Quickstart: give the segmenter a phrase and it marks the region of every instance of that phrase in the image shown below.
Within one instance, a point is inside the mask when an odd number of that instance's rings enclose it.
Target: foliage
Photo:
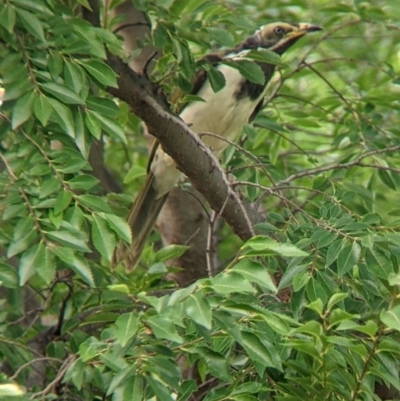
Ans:
[[[400,240],[397,199],[400,184],[399,51],[400,33],[398,0],[353,1],[293,0],[214,1],[194,0],[133,1],[136,7],[146,12],[153,26],[149,41],[162,51],[151,77],[169,94],[178,86],[187,94],[195,69],[207,69],[216,90],[224,85],[218,72],[199,58],[220,47],[230,47],[268,20],[309,21],[325,26],[324,33],[305,38],[283,57],[266,107],[251,125],[245,126],[240,146],[228,148],[222,161],[251,201],[268,211],[266,222],[257,227],[259,235],[241,245],[226,226],[220,248],[223,272],[178,290],[165,280],[166,262],[185,250],[174,246],[155,251],[150,244],[144,253],[142,267],[129,274],[109,268],[115,244],[120,240],[130,243],[130,231],[124,219],[131,199],[145,173],[146,153],[139,122],[125,104],[107,94],[106,88],[116,86],[116,75],[106,62],[107,51],[122,55],[122,42],[110,32],[115,24],[104,5],[101,14],[103,28],[93,26],[81,17],[81,8],[89,7],[87,0],[7,0],[0,4],[0,80],[5,89],[0,122],[1,148],[1,243],[0,278],[1,283],[0,354],[3,359],[0,392],[1,399],[132,400],[185,401],[196,392],[207,401],[304,400],[380,400],[375,388],[376,382],[399,389],[400,326],[399,274]],[[125,184],[127,194],[105,194],[89,162],[89,149],[94,140],[103,140],[106,164]],[[185,366],[196,366],[199,380],[182,376]],[[251,61],[242,73],[248,78],[255,66]],[[110,9],[119,2],[104,2]]]

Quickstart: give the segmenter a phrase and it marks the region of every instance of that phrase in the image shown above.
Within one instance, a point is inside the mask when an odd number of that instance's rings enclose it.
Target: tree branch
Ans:
[[[190,130],[184,122],[169,112],[165,102],[156,94],[160,91],[145,76],[141,76],[132,71],[122,60],[115,56],[109,54],[108,63],[119,76],[118,81],[119,88],[108,88],[110,93],[124,101],[131,107],[132,111],[144,121],[150,133],[160,141],[164,151],[174,159],[178,169],[188,176],[194,186],[207,200],[212,208],[223,217],[241,239],[245,240],[254,235],[253,225],[264,220],[263,216],[253,209],[249,203],[238,193],[233,190],[225,173],[220,166],[218,159],[214,156],[209,148],[203,144],[198,135]]]

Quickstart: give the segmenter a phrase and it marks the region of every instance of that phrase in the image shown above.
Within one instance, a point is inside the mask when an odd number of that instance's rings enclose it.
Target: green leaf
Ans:
[[[96,111],[101,114],[111,117],[117,117],[121,115],[121,111],[117,104],[113,100],[94,96],[88,96],[86,102],[86,106],[90,109]]]
[[[187,315],[194,321],[208,330],[211,330],[212,312],[211,307],[207,301],[199,291],[194,292],[196,293],[191,294],[188,298],[185,303],[185,310]]]
[[[100,139],[101,137],[101,124],[100,122],[97,118],[95,114],[89,110],[87,110],[85,114],[85,124],[89,131],[96,139]]]
[[[157,251],[155,255],[155,260],[161,262],[165,262],[165,261],[180,257],[181,256],[191,247],[189,246],[175,244],[171,244],[164,247]]]
[[[73,253],[70,263],[71,268],[73,269],[75,273],[79,275],[84,281],[92,287],[96,287],[95,283],[94,282],[93,274],[88,264],[87,260],[79,255]]]
[[[115,246],[115,239],[114,235],[111,231],[106,221],[99,215],[95,214],[93,215],[92,232],[92,240],[95,247],[106,260],[111,261],[113,253]]]
[[[236,273],[221,273],[211,279],[211,283],[212,287],[217,293],[224,294],[229,294],[233,292],[237,292],[241,293],[245,292],[254,293],[255,291],[251,284],[245,279],[240,275]]]
[[[148,318],[146,320],[148,324],[151,328],[156,338],[165,339],[180,344],[184,341],[179,335],[173,323],[170,319],[165,316],[160,315],[156,315]]]
[[[47,98],[51,104],[54,112],[53,114],[55,118],[60,126],[70,137],[75,138],[74,123],[71,110],[66,106],[57,100],[52,98]]]
[[[43,246],[42,244],[37,244],[32,247],[22,254],[19,265],[18,269],[19,275],[19,285],[22,286],[35,274],[36,270],[36,265],[39,257],[40,245]]]
[[[281,371],[282,369],[278,361],[274,360],[270,352],[266,347],[255,334],[245,331],[241,331],[242,344],[250,358],[255,362],[259,363],[263,366],[276,368]]]
[[[15,8],[8,4],[5,4],[2,11],[0,15],[0,23],[9,33],[13,33],[16,17]]]
[[[281,290],[290,286],[291,285],[293,285],[293,281],[295,277],[303,273],[308,269],[309,265],[307,264],[302,264],[304,265],[299,265],[292,267],[288,267],[284,273],[279,283],[278,290]]]
[[[44,43],[45,39],[43,29],[41,22],[39,20],[33,13],[17,8],[16,10],[20,20],[25,29],[34,36],[43,41]]]
[[[116,320],[115,325],[116,326],[115,335],[118,342],[124,347],[128,342],[137,332],[139,325],[139,318],[135,311],[130,313],[124,313]]]
[[[307,284],[306,289],[307,296],[311,303],[312,302],[316,300],[320,298],[324,305],[327,300],[327,295],[324,289],[320,283],[313,277],[311,277]]]
[[[41,123],[44,126],[46,126],[49,119],[52,114],[52,105],[48,98],[41,93],[37,99],[34,104],[34,112],[37,118]]]
[[[277,160],[278,160],[279,152],[281,148],[283,138],[281,137],[283,136],[277,136],[274,141],[272,145],[269,150],[269,157],[270,161],[273,166],[276,166]]]
[[[206,29],[208,30],[207,31],[212,38],[220,44],[229,48],[233,48],[235,45],[235,41],[233,36],[228,30],[215,27],[210,27]]]
[[[56,80],[59,76],[61,73],[63,69],[63,58],[59,55],[56,53],[52,53],[49,58],[48,66],[50,74],[51,74],[52,78]]]
[[[330,266],[338,257],[338,256],[346,242],[342,239],[339,239],[332,243],[328,249],[326,259],[326,266]]]
[[[87,191],[94,187],[95,186],[100,182],[97,178],[91,175],[86,174],[82,174],[77,176],[76,176],[71,179],[68,181],[68,185],[71,189],[76,190],[83,190]]]
[[[291,244],[287,243],[279,243],[268,237],[259,235],[253,237],[244,244],[241,249],[246,250],[244,249],[249,248],[258,251],[266,251],[266,255],[272,254],[268,251],[272,251],[275,255],[276,254],[286,257],[295,257],[308,256],[307,253],[299,249],[295,246]]]
[[[107,221],[110,227],[118,236],[120,238],[130,244],[132,241],[132,235],[130,227],[128,223],[123,219],[113,214],[105,214],[101,213],[100,215]]]
[[[247,258],[245,258],[238,262],[231,270],[232,271],[240,274],[248,280],[259,285],[264,288],[276,293],[277,289],[272,278],[265,267],[259,263],[253,261]]]
[[[136,373],[136,367],[134,366],[127,366],[119,371],[113,378],[108,388],[106,396],[113,394],[115,390],[119,387],[125,387],[123,382],[129,382],[131,377]]]
[[[120,124],[114,119],[105,116],[98,113],[94,111],[91,111],[91,115],[97,119],[100,123],[103,129],[110,135],[120,140],[125,143],[127,142],[124,131]]]
[[[106,64],[99,60],[89,60],[81,62],[82,67],[86,69],[89,73],[92,76],[99,82],[105,86],[117,88],[118,86],[115,72]]]
[[[284,335],[288,335],[290,331],[288,324],[280,314],[265,309],[265,310],[260,313],[260,315],[262,318],[268,325],[272,330],[279,334]]]
[[[40,243],[38,248],[38,252],[35,263],[36,263],[36,272],[44,281],[48,286],[53,280],[55,275],[56,267],[53,255],[47,247]]]
[[[226,84],[226,80],[224,74],[216,68],[210,64],[205,67],[207,71],[207,77],[210,83],[211,87],[215,93],[218,92],[224,88]]]
[[[324,305],[321,299],[319,298],[307,305],[305,306],[309,309],[312,310],[316,313],[321,317],[322,317],[323,313],[323,305]]]
[[[12,115],[11,114],[12,129],[15,129],[28,120],[32,113],[33,105],[37,100],[37,96],[36,92],[32,92],[26,94],[17,101],[13,108]]]
[[[68,248],[84,252],[91,252],[90,248],[86,244],[86,242],[76,236],[76,234],[66,231],[51,231],[46,233],[49,238],[67,247]]]
[[[123,182],[124,184],[128,184],[136,180],[137,178],[144,177],[147,175],[147,169],[141,166],[140,166],[133,164],[124,178]]]
[[[212,349],[205,347],[197,347],[192,351],[200,354],[205,361],[207,369],[212,376],[219,378],[224,381],[229,383],[232,379],[230,374],[229,365],[227,359],[221,354],[212,350]]]
[[[395,331],[400,331],[400,305],[396,306],[390,310],[381,312],[380,317],[381,321],[390,329],[397,330]]]
[[[197,391],[198,389],[196,382],[196,380],[190,379],[186,380],[184,380],[180,386],[178,394],[177,401],[186,401],[190,398],[191,394]]]
[[[265,85],[265,77],[263,71],[259,65],[252,61],[243,60],[231,61],[227,60],[223,60],[222,63],[227,65],[238,70],[242,76],[251,82],[261,85]]]
[[[86,195],[80,195],[76,197],[77,200],[92,211],[99,212],[103,212],[108,214],[112,214],[112,211],[104,199],[98,196],[85,194]]]
[[[381,251],[374,247],[366,249],[365,254],[365,259],[368,270],[370,271],[378,277],[382,279],[387,280],[390,274],[394,272],[393,265],[392,261]]]
[[[328,320],[331,327],[332,326],[333,326],[344,321],[352,320],[357,318],[357,315],[351,314],[341,309],[337,308],[338,309],[333,310],[330,315]]]
[[[317,244],[317,249],[320,249],[326,247],[332,243],[337,239],[338,235],[337,233],[328,233],[326,234],[321,236],[318,241]]]
[[[146,380],[156,396],[157,397],[157,401],[174,401],[174,398],[173,398],[170,390],[162,383],[157,379],[152,377],[153,376],[148,375],[147,377],[146,375]]]
[[[280,56],[276,53],[270,50],[266,49],[258,48],[260,49],[251,50],[247,53],[246,53],[245,57],[256,61],[260,61],[260,62],[278,66],[282,67],[286,67],[288,65],[287,64],[283,62]]]
[[[43,1],[31,0],[12,0],[12,3],[16,4],[16,5],[34,12],[35,14],[39,15],[41,14],[46,16],[49,17],[54,15],[52,11],[47,7],[42,3],[44,3]]]
[[[84,101],[71,89],[69,87],[59,83],[51,82],[41,84],[41,88],[46,92],[52,95],[58,99],[62,102],[66,104],[80,104],[80,105],[84,104]]]
[[[340,277],[344,276],[347,272],[351,270],[358,261],[360,256],[361,247],[355,242],[351,243],[353,244],[347,246],[340,251],[338,257],[337,263],[338,271],[338,276]]]
[[[5,263],[0,262],[0,286],[2,286],[8,288],[17,288],[18,284],[18,276],[16,270],[11,266]]]
[[[329,300],[327,306],[327,311],[329,311],[331,310],[333,306],[347,298],[349,294],[347,293],[335,293]]]
[[[79,65],[69,60],[65,60],[64,67],[64,79],[67,86],[72,89],[75,93],[79,93],[83,87],[85,80],[85,76],[83,71]]]
[[[309,334],[317,338],[321,337],[323,333],[323,329],[321,324],[319,322],[312,320],[311,320],[306,323],[295,330],[295,332],[297,332]]]
[[[63,211],[69,206],[73,196],[71,192],[63,189],[58,194],[54,208],[54,214],[57,215]]]

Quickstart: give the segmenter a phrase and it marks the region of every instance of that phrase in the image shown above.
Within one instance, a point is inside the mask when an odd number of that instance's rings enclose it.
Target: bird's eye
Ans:
[[[278,26],[274,28],[274,32],[278,35],[282,35],[286,32],[285,31],[282,27]]]

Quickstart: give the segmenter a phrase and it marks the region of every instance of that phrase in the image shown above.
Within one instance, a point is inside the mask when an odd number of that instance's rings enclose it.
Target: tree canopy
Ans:
[[[6,0],[0,3],[0,214],[0,399],[8,400],[257,401],[333,400],[348,401],[399,399],[400,307],[399,301],[400,213],[398,193],[400,186],[400,2],[396,0],[246,0],[132,0]],[[262,109],[219,160],[198,146],[198,139],[176,114],[184,103],[199,100],[190,93],[196,71],[205,71],[216,92],[225,86],[224,78],[203,56],[232,47],[270,21],[309,22],[323,26],[324,31],[303,38],[281,58],[271,52],[255,53],[240,66],[240,73],[251,82],[262,82],[257,59],[278,65]],[[144,252],[139,267],[127,274],[122,264],[111,268],[115,247],[133,240],[125,217],[144,180],[149,154],[149,133],[156,137],[189,178],[174,192]]]

